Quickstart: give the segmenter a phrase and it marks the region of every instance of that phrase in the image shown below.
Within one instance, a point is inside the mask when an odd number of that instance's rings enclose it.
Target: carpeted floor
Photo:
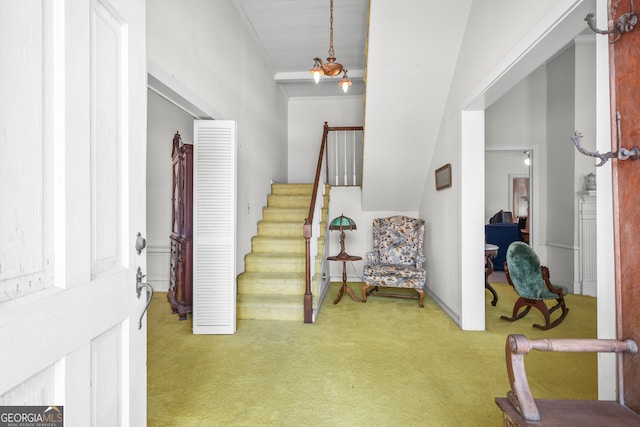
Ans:
[[[505,337],[510,333],[522,333],[531,338],[556,337],[594,338],[596,334],[596,298],[570,295],[566,299],[570,312],[562,325],[547,332],[531,328],[532,323],[542,321],[542,316],[536,311],[514,324],[500,320],[502,314],[510,315],[516,296],[507,284],[494,284],[500,298],[497,307],[490,306],[490,294],[486,293],[486,332],[463,332],[427,295],[424,309],[419,309],[416,300],[371,297],[365,305],[344,297],[338,305],[331,304],[340,285],[332,284],[316,323],[311,325],[288,321],[239,321],[236,336],[191,335],[191,319],[181,322],[171,313],[164,293],[156,293],[150,307],[148,321],[148,426],[497,426],[502,425],[501,414],[494,402],[496,396],[504,397],[509,388],[504,355]],[[532,393],[538,398],[597,399],[596,355],[591,354],[534,353],[525,358]],[[350,284],[354,290],[359,290],[359,284]]]

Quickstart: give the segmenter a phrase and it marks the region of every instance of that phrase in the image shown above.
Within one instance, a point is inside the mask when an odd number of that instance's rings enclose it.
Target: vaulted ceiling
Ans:
[[[320,84],[315,85],[309,71],[313,66],[313,58],[318,57],[325,61],[328,56],[330,40],[330,0],[234,0],[238,9],[244,14],[264,49],[275,70],[274,79],[285,88],[289,97],[324,96],[340,96],[344,94],[338,84],[343,75],[332,77],[322,77]],[[333,43],[336,60],[347,69],[349,78],[353,83],[349,90],[350,95],[364,93],[363,77],[364,73],[367,30],[368,0],[335,0],[333,8]]]

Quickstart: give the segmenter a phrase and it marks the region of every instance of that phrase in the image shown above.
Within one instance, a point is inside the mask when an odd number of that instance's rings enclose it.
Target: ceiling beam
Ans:
[[[293,82],[298,81],[304,80],[308,80],[312,81],[313,79],[309,71],[299,71],[295,72],[279,72],[274,75],[274,80],[279,83]],[[348,70],[348,76],[350,80],[355,81],[362,81],[364,77],[364,70]],[[334,78],[340,80],[342,75],[339,75]],[[321,79],[322,81],[327,79]]]

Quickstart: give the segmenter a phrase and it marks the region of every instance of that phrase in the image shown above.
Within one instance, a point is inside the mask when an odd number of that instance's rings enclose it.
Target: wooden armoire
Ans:
[[[172,189],[172,227],[170,237],[170,276],[168,298],[173,313],[178,313],[180,320],[186,320],[188,313],[192,313],[193,289],[193,224],[193,145],[183,143],[178,132],[173,137],[172,152],[173,166]]]

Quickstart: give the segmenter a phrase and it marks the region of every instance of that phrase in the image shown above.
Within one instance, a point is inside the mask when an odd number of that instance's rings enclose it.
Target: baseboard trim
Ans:
[[[324,299],[329,288],[330,281],[327,277],[320,280],[321,285],[320,288],[320,293],[318,296],[318,301],[316,309],[312,312],[312,324],[316,321],[322,306]]]
[[[147,253],[152,254],[166,253],[170,253],[170,245],[148,245],[147,248]]]
[[[425,287],[424,290],[428,295],[454,322],[461,328],[461,322],[458,314],[454,312],[439,298],[431,291]]]

